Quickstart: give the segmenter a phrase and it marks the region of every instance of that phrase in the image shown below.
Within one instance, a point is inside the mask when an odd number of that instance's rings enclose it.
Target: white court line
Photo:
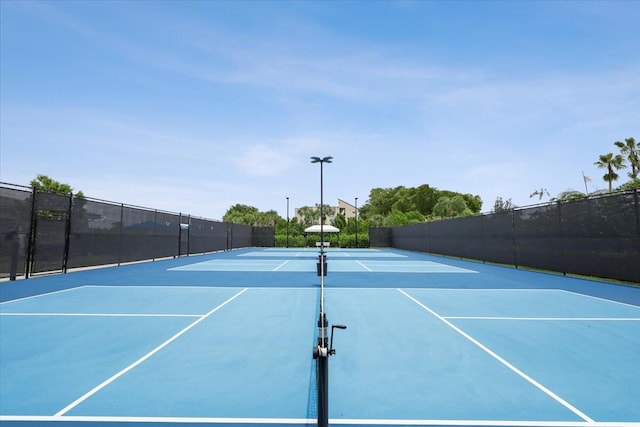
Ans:
[[[618,301],[590,295],[584,294],[577,292],[562,289],[558,289],[558,291],[580,296],[582,297],[594,299],[611,303],[613,303],[626,306],[635,308],[640,309],[640,307],[636,305],[631,304]]]
[[[0,312],[0,316],[60,316],[83,317],[165,317],[169,318],[178,317],[201,317],[201,314],[155,314],[125,313],[67,313],[49,312],[51,313],[43,312]]]
[[[405,261],[394,259],[389,260],[373,259],[370,258],[365,260],[368,262],[384,266],[391,266],[414,267],[445,267],[461,269],[462,268],[446,265],[446,264],[430,262],[431,261]]]
[[[3,302],[0,302],[0,305],[3,305],[26,300],[42,297],[55,294],[66,292],[74,290],[77,290],[81,288],[86,287],[86,285],[82,285],[84,286],[80,286],[49,292],[20,298]]]
[[[373,270],[368,267],[360,261],[358,260],[356,260],[356,263],[360,265],[370,272],[373,271]]]
[[[518,375],[561,404],[584,420],[589,423],[595,423],[592,419],[556,394],[520,370],[483,344],[462,330],[416,299],[405,292],[401,289],[396,289],[401,293],[453,329],[460,334],[508,368]]]
[[[148,359],[191,329],[217,311],[238,297],[250,288],[245,288],[222,303],[186,327],[150,352],[127,367],[114,375],[97,386],[58,412],[53,416],[60,417],[84,401],[103,388]]]
[[[244,289],[241,287],[209,286],[204,285],[198,286],[193,285],[191,286],[169,285],[86,285],[82,287],[93,288],[111,288],[115,289],[140,288],[163,289],[228,289]]]
[[[273,271],[277,271],[281,268],[288,263],[289,263],[290,260],[286,260],[286,261],[277,266]]]
[[[640,427],[640,422],[610,422],[552,421],[531,421],[515,420],[513,421],[503,420],[422,420],[416,419],[412,420],[394,419],[330,419],[330,424],[351,425],[381,425],[386,426],[399,425],[404,426],[408,425],[415,426],[451,426],[480,427],[484,426],[489,427]]]
[[[0,421],[39,422],[55,422],[59,421],[82,422],[137,423],[160,423],[237,424],[315,424],[317,420],[304,418],[234,418],[212,417],[135,417],[113,416],[40,416],[0,415]],[[612,422],[556,421],[496,420],[462,420],[398,419],[348,419],[330,418],[330,424],[343,425],[381,425],[442,426],[471,426],[520,427],[640,427],[640,422]]]
[[[262,267],[266,266],[269,267],[273,265],[273,261],[269,260],[259,260],[251,261],[241,260],[243,261],[229,260],[215,260],[200,262],[167,269],[167,271],[237,271],[235,270],[221,270],[219,269],[232,268],[236,269],[239,268],[244,268],[249,270],[250,272],[252,267]]]
[[[507,288],[509,289],[501,288],[422,288],[419,287],[415,288],[404,288],[402,289],[430,292],[452,291],[461,292],[527,292],[556,292],[560,289],[547,289],[515,288]]]
[[[596,317],[578,317],[572,318],[566,317],[562,318],[546,317],[501,317],[497,316],[493,317],[489,316],[442,316],[443,319],[478,320],[510,320],[517,321],[521,320],[526,321],[640,321],[640,318],[626,318],[604,317],[600,318]]]
[[[29,421],[52,422],[64,421],[83,422],[135,423],[178,423],[187,424],[191,423],[222,424],[306,424],[315,423],[317,419],[293,418],[234,418],[212,417],[135,417],[113,416],[16,416],[12,415],[8,416],[4,416],[0,415],[0,421]]]

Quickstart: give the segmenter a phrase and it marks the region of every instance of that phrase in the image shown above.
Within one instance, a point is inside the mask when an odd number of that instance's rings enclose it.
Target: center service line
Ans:
[[[61,417],[75,407],[120,377],[148,359],[195,326],[248,290],[248,288],[245,288],[201,317],[197,320],[186,327],[144,356],[135,362],[103,382],[54,415],[56,417]]]
[[[569,403],[523,372],[481,343],[437,313],[414,298],[402,290],[397,290],[421,307],[443,322],[477,346],[504,365],[511,370],[536,387],[581,418],[587,422],[594,423],[595,421]]]

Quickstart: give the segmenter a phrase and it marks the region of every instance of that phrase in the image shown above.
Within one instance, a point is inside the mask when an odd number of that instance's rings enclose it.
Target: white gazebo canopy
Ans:
[[[337,233],[341,230],[331,225],[326,225],[326,224],[322,226],[322,232],[331,233]],[[320,233],[321,231],[321,227],[318,223],[317,225],[313,225],[305,229],[305,233]]]

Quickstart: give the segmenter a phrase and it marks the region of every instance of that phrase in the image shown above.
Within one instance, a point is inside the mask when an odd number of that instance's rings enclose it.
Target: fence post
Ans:
[[[518,268],[517,253],[516,235],[515,216],[515,209],[511,209],[511,217],[512,221],[511,228],[512,243],[513,257],[514,266],[516,269]]]
[[[636,228],[636,235],[638,239],[638,245],[640,246],[640,200],[639,192],[640,194],[640,189],[635,189],[634,191],[633,189],[634,199],[635,210]]]
[[[19,252],[19,233],[16,231],[10,233],[11,239],[10,262],[9,275],[10,281],[15,281],[17,276],[17,272]]]
[[[567,272],[565,258],[565,242],[563,226],[562,222],[561,201],[557,201],[558,216],[559,238],[560,242],[561,264],[561,269],[564,276],[566,276]]]
[[[120,223],[119,227],[118,246],[118,266],[122,265],[121,264],[122,258],[122,254],[121,256],[123,241],[122,243],[123,238],[124,222],[124,204],[121,203]]]
[[[485,248],[486,247],[485,242],[486,237],[485,236],[484,225],[485,217],[486,216],[481,214],[480,217],[480,251],[479,258],[481,258],[484,264],[485,262],[486,264],[486,257],[487,259]]]
[[[177,255],[178,259],[181,255],[181,249],[182,229],[182,214],[181,211],[178,215],[178,243],[177,241],[178,247]]]
[[[69,194],[69,201],[66,221],[65,228],[65,244],[63,256],[63,263],[62,268],[63,274],[67,272],[68,259],[69,255],[70,244],[71,222],[72,214],[73,198],[73,194],[71,191]]]
[[[31,272],[31,270],[35,248],[36,224],[36,204],[37,190],[33,186],[32,191],[31,219],[28,239],[27,252],[27,256],[25,268],[25,279],[28,279]]]
[[[190,243],[191,225],[191,215],[189,215],[188,218],[188,222],[189,226],[187,230],[187,255],[189,255],[191,254],[190,249]]]
[[[152,239],[154,248],[152,256],[152,261],[155,261],[156,255],[156,251],[158,247],[158,243],[157,224],[157,217],[158,211],[156,210],[158,209],[154,210],[154,222],[153,235]]]

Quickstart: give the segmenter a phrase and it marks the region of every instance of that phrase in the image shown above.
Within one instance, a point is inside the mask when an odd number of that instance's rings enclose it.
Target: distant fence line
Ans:
[[[388,228],[374,228],[370,230],[371,247],[391,247],[409,250],[547,270],[567,274],[575,274],[635,282],[640,282],[640,193],[635,190],[622,193],[574,201],[558,202],[496,213]]]
[[[14,278],[48,272],[63,272],[74,268],[126,263],[130,262],[180,256],[254,246],[274,246],[274,227],[253,227],[118,203],[69,195],[54,194],[12,184],[0,183],[0,278]]]

